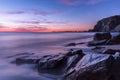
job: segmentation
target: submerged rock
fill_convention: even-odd
[[[34,64],[38,63],[40,59],[36,57],[35,59],[35,57],[29,58],[31,57],[27,57],[23,58],[17,58],[15,62],[13,62],[19,65],[22,64]]]
[[[105,45],[107,41],[108,40],[102,40],[98,41],[92,41],[88,42],[88,46],[92,46]]]
[[[104,49],[106,47],[101,47],[97,46],[92,49],[93,50],[98,50],[96,49],[100,50],[98,49]]]
[[[65,80],[108,80],[108,79],[111,75],[111,68],[113,60],[113,57],[111,55],[97,54],[88,54],[86,55],[77,63],[75,67],[70,69],[66,75],[65,78]]]
[[[67,47],[70,46],[76,46],[78,44],[74,43],[70,43],[66,45]]]

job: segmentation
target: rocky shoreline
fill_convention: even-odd
[[[72,50],[72,49],[65,54],[62,54],[46,55],[42,57],[36,56],[35,57],[34,53],[25,53],[18,56],[16,55],[10,57],[14,57],[17,56],[15,60],[15,61],[11,62],[14,63],[18,65],[27,64],[34,64],[38,70],[38,72],[42,71],[46,70],[44,71],[54,70],[63,71],[62,73],[63,77],[62,80],[120,80],[120,49],[106,49],[105,47],[101,47],[102,44],[102,46],[107,45],[116,45],[120,44],[120,34],[116,35],[117,36],[112,36],[111,33],[106,33],[107,32],[103,33],[96,33],[93,38],[93,41],[88,42],[87,45],[93,47],[91,51],[95,52],[93,53],[87,54],[80,49],[78,50]],[[71,43],[66,46],[66,47],[71,46],[75,46],[79,43]],[[85,43],[80,43],[83,44]]]

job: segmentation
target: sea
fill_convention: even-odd
[[[26,53],[34,53],[40,56],[42,56],[50,54],[54,54],[63,53],[63,54],[67,52],[71,49],[82,49],[86,51],[87,53],[88,46],[85,45],[87,44],[80,44],[76,46],[74,46],[66,47],[67,44],[72,43],[86,43],[91,40],[94,34],[95,33],[83,32],[51,32],[45,33],[39,32],[41,33],[29,32],[20,33],[16,32],[1,32],[0,35],[0,80],[59,80],[59,75],[54,75],[46,73],[39,73],[35,68],[34,70],[32,65],[23,64],[25,65],[17,65],[10,62],[16,58],[12,57],[11,58],[8,56],[12,56],[17,54]]]

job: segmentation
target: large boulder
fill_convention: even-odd
[[[120,44],[120,34],[116,35],[118,36],[115,36],[106,43],[107,44],[109,45]]]
[[[75,55],[69,57],[67,60],[66,70],[68,70],[74,67],[75,67],[75,66],[77,63],[78,62],[82,59],[81,58],[86,54],[82,53],[82,50],[78,50],[72,53]]]
[[[53,55],[46,57],[44,57],[39,60],[38,67],[40,69],[53,69],[57,68],[58,69],[60,67],[64,67],[62,66],[66,65],[66,69],[68,69],[73,66],[73,64],[77,63],[77,61],[79,61],[84,55],[82,51],[83,50],[78,50],[76,51],[70,52],[66,54],[61,54],[55,55],[51,56]]]
[[[111,39],[112,35],[108,32],[104,32],[106,33],[97,33],[94,35],[94,39],[92,39],[96,41],[97,40],[107,40]]]
[[[97,23],[92,31],[99,32],[106,32],[115,31],[120,31],[119,27],[118,26],[119,24],[120,26],[120,15],[115,15],[117,16],[113,16],[106,18],[105,18],[97,22]],[[117,30],[116,29],[117,26]]]
[[[120,52],[120,50],[110,49],[106,49],[108,50],[105,50],[101,53],[106,54],[115,54],[116,52]]]
[[[111,74],[112,72],[111,76],[111,79],[109,80],[120,80],[120,52],[116,52],[114,56],[113,54],[114,58],[114,61],[112,65]]]
[[[86,55],[78,62],[74,68],[71,68],[65,76],[65,80],[110,80],[112,73],[111,74],[112,66],[114,60],[113,56],[104,54],[88,54]]]
[[[38,63],[38,68],[41,69],[54,69],[62,66],[63,64],[64,66],[67,61],[67,57],[65,55],[61,54],[59,55],[53,55],[41,58]]]
[[[89,41],[88,44],[88,46],[94,46],[101,45],[105,45],[106,43],[106,41],[107,43],[109,39],[110,40],[112,36],[109,32],[103,32],[105,33],[101,32],[103,33],[96,33],[93,38],[93,41]]]

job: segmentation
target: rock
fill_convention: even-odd
[[[120,52],[120,50],[108,49],[106,50],[105,50],[101,53],[106,54],[115,54],[116,52]]]
[[[94,46],[101,45],[105,45],[108,41],[109,40],[111,39],[112,35],[110,33],[106,32],[102,33],[96,33],[94,36],[93,41],[88,42],[88,46]]]
[[[66,69],[68,70],[73,67],[75,67],[75,66],[80,59],[81,61],[81,58],[85,55],[82,50],[78,50],[73,52],[74,55],[70,56],[67,61],[67,65]]]
[[[22,64],[37,64],[38,63],[40,59],[38,58],[29,58],[25,57],[27,58],[17,58],[15,62],[12,62],[17,64],[19,65]]]
[[[70,43],[65,46],[76,46],[76,43]]]
[[[94,35],[94,39],[95,41],[102,40],[107,40],[111,39],[112,35],[110,33],[106,32],[104,33],[97,33]]]
[[[114,60],[114,57],[110,55],[102,54],[88,54],[86,55],[78,62],[74,68],[71,68],[65,76],[65,79],[63,80],[109,80],[107,79],[111,78],[112,73],[111,72],[111,68],[113,67],[111,67]]]
[[[15,60],[14,60],[10,63],[16,63],[17,65],[24,64],[35,64],[39,61],[40,57],[36,56],[35,57],[35,53],[22,53],[14,55],[7,57],[8,58],[13,58],[14,56]]]
[[[66,54],[65,55],[69,57],[70,56],[77,55],[75,54],[84,55],[83,51],[80,49],[81,50],[77,50],[73,51],[75,50],[70,51]]]
[[[118,36],[115,36],[106,43],[108,45],[120,44],[120,34],[116,35]]]
[[[52,55],[45,58],[46,57],[41,58],[38,63],[38,68],[41,69],[52,69],[60,67],[64,64],[64,66],[67,61],[67,57],[65,55],[61,54],[62,55]]]
[[[38,65],[40,69],[53,69],[61,67],[65,65],[67,66],[66,70],[67,69],[69,68],[82,58],[84,55],[82,51],[83,50],[76,50],[78,51],[69,52],[66,54],[53,55],[52,57],[52,55],[48,57],[44,58],[46,57],[40,59]]]
[[[92,31],[97,32],[110,32],[114,30],[116,31],[117,30],[114,28],[118,27],[119,24],[120,26],[120,15],[115,15],[117,16],[113,16],[106,18],[105,18],[97,22],[97,23]],[[119,29],[117,31],[119,31],[120,29],[116,28]]]
[[[76,43],[79,44],[85,44],[85,42],[79,42],[81,43]]]
[[[111,31],[113,32],[120,32],[120,25],[119,25],[114,28],[115,29]]]
[[[101,45],[105,45],[107,41],[108,40],[101,40],[99,41],[92,41],[88,42],[88,46],[94,46]]]
[[[113,54],[114,58],[114,62],[112,66],[111,73],[113,74],[111,74],[114,79],[115,80],[120,80],[120,55],[119,57],[120,53],[118,52],[116,52],[114,56]]]
[[[80,49],[81,50],[77,50],[73,52],[73,54],[84,55],[83,51]]]
[[[72,56],[67,59],[67,63],[66,70],[69,70],[70,68],[75,67],[75,66],[80,59],[81,61],[81,58],[86,54],[81,55],[77,54],[73,56]]]

